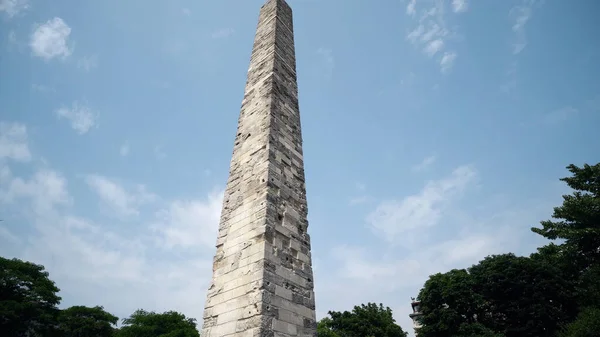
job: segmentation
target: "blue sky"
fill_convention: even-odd
[[[415,296],[429,274],[471,265],[490,253],[515,252],[525,255],[544,242],[528,230],[547,217],[567,190],[557,179],[566,175],[565,165],[598,162],[600,111],[600,46],[597,41],[599,2],[591,0],[567,1],[380,0],[376,1],[289,0],[294,10],[297,60],[318,316],[368,301],[381,302],[393,308],[402,328],[410,331],[410,296]],[[149,310],[177,310],[201,319],[205,292],[210,278],[217,224],[256,23],[262,0],[78,1],[0,0],[0,215],[0,255],[44,263],[62,290],[63,304],[102,305],[122,318],[140,306]]]

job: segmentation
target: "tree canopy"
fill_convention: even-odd
[[[407,335],[400,326],[396,324],[392,314],[392,310],[388,307],[383,307],[382,304],[369,303],[355,306],[351,312],[347,311],[341,312],[329,311],[330,318],[325,318],[320,321],[318,325],[318,335],[328,337],[403,337]]]
[[[62,337],[109,337],[113,336],[118,321],[117,317],[105,311],[103,307],[97,306],[92,308],[83,306],[74,306],[61,311],[58,317],[59,329]]]
[[[149,312],[144,310],[138,310],[129,317],[123,320],[124,326],[117,330],[116,337],[200,337],[196,326],[196,320],[192,318],[187,318],[182,314],[174,311],[170,311],[162,313]]]
[[[55,324],[58,311],[57,307],[61,299],[57,294],[60,290],[51,279],[43,266],[17,259],[8,259],[0,257],[0,336],[24,336],[51,335],[55,329]]]
[[[559,239],[564,240],[564,248],[576,253],[578,257],[576,262],[584,269],[590,266],[600,264],[600,163],[592,166],[586,164],[581,168],[571,164],[566,168],[572,173],[572,177],[566,177],[559,180],[566,182],[574,191],[571,195],[563,195],[563,205],[554,208],[554,212],[552,216],[557,221],[549,220],[541,222],[542,227],[533,227],[532,231],[551,240]]]

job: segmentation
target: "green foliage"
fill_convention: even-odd
[[[559,337],[600,337],[600,308],[586,308],[580,313],[575,321],[567,325],[563,331],[559,335]]]
[[[318,336],[333,337],[403,337],[407,335],[400,326],[396,324],[392,314],[392,310],[388,307],[383,307],[382,303],[379,306],[373,303],[368,303],[367,305],[355,306],[352,312],[345,311],[341,312],[329,311],[330,318],[325,318],[320,321],[317,327]]]
[[[0,336],[48,336],[54,334],[56,318],[58,313],[57,306],[61,299],[57,294],[59,291],[54,282],[49,279],[49,275],[43,266],[15,259],[8,259],[0,257],[0,304]]]
[[[419,332],[419,337],[447,336],[494,335],[498,334],[508,337],[531,337],[554,336],[561,324],[569,320],[568,311],[563,310],[573,306],[568,282],[563,279],[559,269],[550,264],[524,257],[518,257],[513,254],[489,256],[467,270],[453,270],[447,273],[433,275],[425,284],[419,295],[424,325]]]
[[[431,276],[419,293],[419,297],[421,310],[424,314],[421,321],[423,326],[419,331],[419,336],[453,336],[458,334],[461,327],[464,324],[476,323],[476,317],[481,316],[484,300],[480,295],[473,291],[474,287],[474,282],[467,270],[461,269],[462,270],[455,269],[443,274],[439,273]]]
[[[533,260],[527,257],[518,257],[513,254],[505,254],[487,257],[478,264],[468,269],[474,282],[475,289],[485,300],[482,322],[495,331],[502,332],[508,337],[514,336],[524,337],[529,336],[534,337],[553,336],[562,324],[571,319],[569,310],[564,309],[574,307],[570,284],[562,276],[560,270],[553,265]]]
[[[341,336],[330,328],[332,324],[332,322],[331,318],[327,317],[326,317],[317,323],[317,335],[320,337],[341,337]]]
[[[115,337],[200,337],[196,327],[196,320],[192,318],[187,318],[181,313],[170,311],[163,313],[148,312],[143,310],[138,310],[129,317],[123,320],[124,326],[117,331]]]
[[[58,319],[61,335],[65,337],[109,337],[113,336],[115,330],[114,326],[119,322],[117,317],[107,312],[101,307],[97,306],[92,308],[83,306],[73,306],[60,312]]]
[[[486,327],[480,323],[465,323],[461,324],[455,337],[505,337],[505,335],[501,333],[496,332]]]
[[[567,177],[560,179],[575,191],[570,195],[563,195],[563,205],[554,208],[553,218],[559,221],[541,221],[542,228],[532,227],[532,231],[551,240],[561,239],[565,241],[565,246],[580,256],[576,262],[584,268],[593,265],[600,265],[600,163],[592,166],[586,164],[581,168],[571,164],[566,168],[572,173],[572,177]]]

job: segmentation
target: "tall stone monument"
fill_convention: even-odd
[[[292,11],[285,0],[268,0],[261,8],[240,115],[228,180],[223,203],[213,267],[213,279],[208,291],[201,337],[316,336],[315,304],[307,214],[307,207],[296,72]]]

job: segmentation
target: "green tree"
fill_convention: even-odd
[[[555,207],[552,217],[558,221],[547,220],[541,222],[542,228],[534,227],[530,230],[551,240],[564,239],[565,247],[578,255],[577,260],[570,263],[577,263],[583,269],[593,265],[600,265],[600,163],[592,166],[586,164],[581,168],[571,164],[567,168],[573,176],[560,179],[574,190],[572,194],[563,196],[563,205]]]
[[[476,291],[484,300],[484,313],[480,320],[487,327],[504,334],[508,337],[531,337],[554,336],[559,329],[561,325],[572,319],[569,314],[574,304],[572,297],[571,284],[563,276],[560,269],[555,266],[537,261],[527,257],[519,257],[512,254],[501,254],[487,257],[469,269]]]
[[[368,303],[360,306],[355,306],[352,312],[347,311],[341,312],[329,311],[330,318],[325,318],[318,323],[318,336],[337,337],[404,337],[407,335],[400,326],[396,324],[392,314],[392,310],[388,307],[385,307],[381,304]]]
[[[501,333],[496,332],[480,323],[464,323],[459,327],[456,337],[505,337],[505,335]]]
[[[600,308],[586,308],[580,313],[575,321],[567,325],[563,331],[559,335],[559,337],[600,337]]]
[[[573,189],[573,194],[563,196],[563,204],[555,208],[552,216],[553,220],[541,221],[541,228],[535,227],[530,230],[550,240],[562,240],[560,244],[551,243],[546,246],[539,248],[537,253],[531,256],[535,259],[543,259],[560,267],[565,277],[572,280],[574,293],[580,310],[590,306],[598,306],[600,302],[600,163],[591,166],[586,163],[582,168],[571,164],[567,168],[573,175],[560,179]]]
[[[28,336],[50,336],[55,332],[58,310],[57,306],[61,299],[57,294],[59,290],[53,281],[49,280],[49,275],[43,266],[16,259],[8,259],[0,257],[0,335],[13,337]]]
[[[117,317],[105,311],[103,307],[97,306],[92,308],[83,306],[74,306],[61,311],[58,317],[58,322],[61,336],[66,337],[109,337],[113,336],[118,319]]]
[[[320,337],[342,337],[330,328],[332,322],[331,318],[327,317],[325,317],[318,322],[317,327],[317,335]]]
[[[196,320],[192,318],[187,318],[182,314],[174,311],[170,311],[162,313],[149,312],[142,310],[136,310],[130,317],[123,319],[123,326],[115,334],[116,337],[199,337],[199,333],[196,327]]]
[[[466,269],[455,269],[445,273],[439,273],[431,276],[426,282],[418,297],[420,301],[420,309],[423,314],[421,322],[423,325],[419,330],[419,337],[440,336],[445,336],[452,337],[457,336],[461,333],[470,333],[466,330],[472,329],[471,324],[477,323],[477,318],[484,315],[483,307],[484,303],[483,297],[474,291],[475,287],[474,280]]]
[[[562,324],[567,322],[570,318],[563,310],[572,306],[572,298],[568,282],[563,278],[558,268],[550,264],[525,257],[518,257],[513,254],[502,254],[488,257],[466,270],[453,270],[447,273],[433,275],[425,284],[419,295],[423,317],[423,326],[419,331],[419,337],[446,337],[484,335],[488,336],[525,337],[554,336]]]

